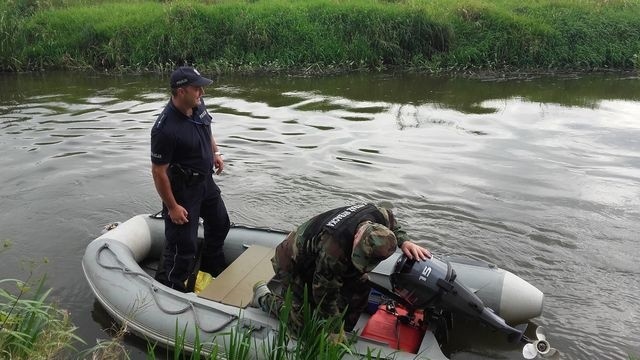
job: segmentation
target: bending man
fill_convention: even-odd
[[[334,209],[314,217],[301,225],[286,238],[277,248],[272,262],[276,277],[282,281],[282,294],[278,295],[272,294],[263,281],[254,286],[254,294],[252,305],[277,317],[283,305],[283,295],[290,286],[292,291],[293,301],[290,317],[294,332],[299,332],[303,324],[301,309],[306,286],[311,309],[318,309],[323,319],[338,316],[345,312],[344,331],[352,331],[361,313],[367,305],[370,288],[367,283],[368,278],[367,274],[383,260],[389,257],[399,247],[408,257],[423,260],[432,257],[429,251],[409,241],[406,233],[396,222],[391,210],[371,204],[357,204],[352,206]]]

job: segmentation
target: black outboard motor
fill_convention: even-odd
[[[409,260],[404,254],[397,260],[393,274],[390,278],[393,292],[398,295],[413,308],[439,307],[455,313],[461,313],[474,318],[479,318],[485,323],[498,330],[507,334],[510,342],[520,341],[523,337],[524,328],[520,330],[510,326],[490,308],[484,306],[482,300],[470,290],[456,280],[456,274],[451,265],[433,257],[424,261]]]

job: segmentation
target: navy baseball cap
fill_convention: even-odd
[[[195,86],[206,86],[212,84],[213,80],[203,77],[194,67],[183,66],[178,68],[171,74],[170,81],[171,88],[177,88],[190,85]]]

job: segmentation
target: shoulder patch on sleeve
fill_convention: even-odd
[[[160,129],[164,126],[167,116],[165,112],[164,112],[160,114],[154,125],[154,128],[159,129]]]

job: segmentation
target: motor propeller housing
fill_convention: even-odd
[[[507,334],[509,340],[514,342],[521,341],[524,329],[517,329],[509,325],[491,309],[485,306],[481,299],[466,287],[456,280],[456,273],[448,262],[444,262],[433,257],[424,261],[417,261],[409,259],[403,255],[397,261],[390,279],[393,291],[414,308],[438,307],[456,313],[460,313],[474,318],[478,318],[495,329]]]
[[[526,344],[523,348],[523,357],[526,359],[533,359],[538,358],[556,360],[560,358],[560,352],[556,349],[551,347],[549,343],[546,339],[546,335],[545,330],[541,327],[536,328],[536,335],[537,339]]]

